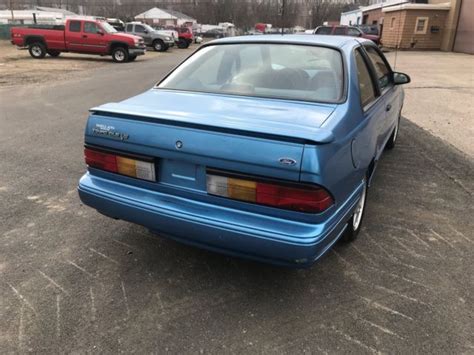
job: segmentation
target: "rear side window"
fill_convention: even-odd
[[[70,21],[69,26],[69,31],[72,32],[80,32],[81,30],[81,22],[79,21]]]
[[[133,32],[133,24],[128,24],[126,27],[126,32]]]
[[[346,33],[346,28],[344,27],[336,27],[334,31],[334,35],[345,35]]]
[[[381,56],[374,47],[368,45],[365,49],[374,67],[379,84],[379,85],[382,90],[387,87],[390,83],[390,70]]]
[[[330,27],[320,27],[316,30],[316,34],[326,35],[330,35],[332,30],[332,28]]]
[[[370,74],[369,70],[364,59],[361,54],[359,48],[355,52],[355,56],[357,68],[359,85],[360,95],[362,107],[364,107],[371,103],[375,98],[375,90]]]

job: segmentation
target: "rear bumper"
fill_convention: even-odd
[[[211,250],[242,257],[283,265],[301,267],[309,266],[326,252],[338,239],[344,231],[350,216],[360,193],[360,186],[353,194],[324,224],[311,224],[270,217],[164,194],[116,182],[86,173],[80,180],[78,188],[79,196],[83,203],[110,217],[135,223],[184,243]]]

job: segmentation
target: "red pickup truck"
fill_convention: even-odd
[[[69,52],[89,54],[95,54],[103,56],[110,54],[115,62],[124,62],[136,60],[137,56],[145,54],[146,49],[145,44],[142,38],[137,36],[117,32],[111,25],[101,19],[91,18],[71,18],[66,20],[65,25],[46,27],[33,26],[27,27],[15,27],[11,28],[11,43],[20,47],[28,48],[30,55],[34,58],[44,58],[46,54],[54,57],[58,56],[62,52]]]

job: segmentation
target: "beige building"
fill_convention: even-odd
[[[474,0],[452,0],[448,2],[441,0],[429,0],[428,3],[408,3],[382,8],[383,20],[383,26],[382,39],[383,45],[389,48],[416,49],[455,51],[474,54]]]

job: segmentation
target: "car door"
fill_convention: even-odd
[[[82,21],[78,20],[69,20],[66,31],[66,48],[70,51],[79,51],[79,52],[83,50],[82,35]]]
[[[352,147],[354,164],[357,167],[367,167],[373,159],[377,160],[383,150],[383,143],[382,139],[386,120],[386,110],[385,99],[381,94],[376,81],[372,66],[364,50],[360,47],[354,51],[361,107],[363,114],[363,127],[353,143]]]
[[[134,27],[134,34],[139,36],[143,38],[145,42],[146,45],[151,45],[152,43],[152,34],[148,32],[148,31],[144,26],[139,24],[135,24]]]
[[[104,53],[107,49],[107,43],[104,37],[104,32],[100,25],[95,22],[89,21],[84,21],[83,27],[82,38],[83,47],[85,51],[92,53]]]
[[[375,76],[381,95],[383,98],[385,103],[386,117],[381,134],[382,135],[381,139],[384,145],[389,138],[398,121],[401,110],[401,87],[393,84],[393,74],[389,64],[381,52],[375,45],[365,44],[364,48],[370,63],[373,68],[373,72]]]

